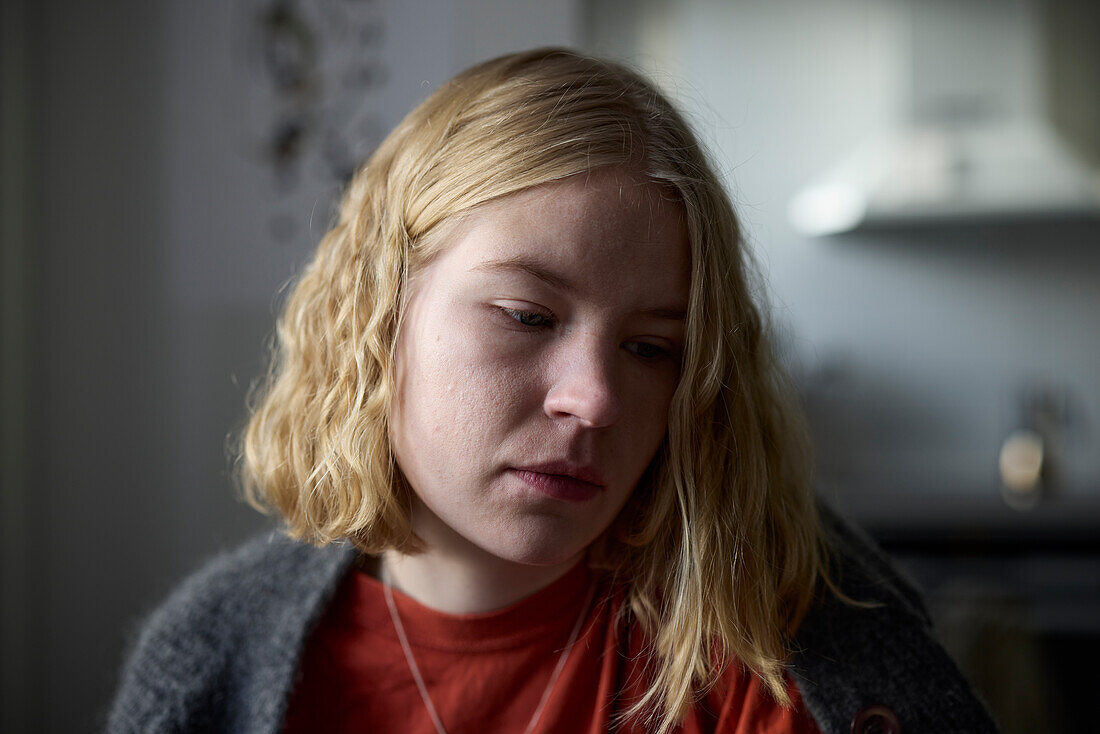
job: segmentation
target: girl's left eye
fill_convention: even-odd
[[[658,361],[669,357],[671,354],[670,350],[649,342],[644,342],[634,341],[626,343],[627,350],[633,353],[640,358],[647,361]]]
[[[536,312],[501,307],[501,310],[517,322],[525,326],[533,327],[544,326],[550,323],[550,317]]]

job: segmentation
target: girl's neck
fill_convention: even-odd
[[[414,555],[403,555],[392,551],[385,553],[380,560],[379,577],[393,587],[427,607],[450,614],[477,614],[507,607],[545,588],[569,571],[580,558],[573,558],[564,563],[552,566],[528,566],[497,559],[497,563],[469,563],[464,559],[428,551]]]
[[[388,550],[379,560],[374,572],[377,577],[427,607],[450,614],[476,614],[503,608],[524,599],[551,584],[572,568],[584,556],[582,552],[553,565],[532,565],[511,561],[493,554],[472,543],[441,523],[428,520],[420,513],[414,512],[414,528],[428,548],[419,554],[404,554]]]

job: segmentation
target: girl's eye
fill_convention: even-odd
[[[667,358],[672,354],[669,350],[652,343],[635,341],[629,342],[625,345],[626,349],[642,359],[648,361],[659,361]]]
[[[550,323],[550,317],[536,312],[501,307],[501,310],[517,322],[525,326],[534,327],[544,326]]]

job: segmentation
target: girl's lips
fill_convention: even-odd
[[[591,499],[602,490],[602,486],[565,475],[544,473],[526,469],[511,469],[515,474],[523,481],[538,492],[554,498],[572,502],[583,502]]]

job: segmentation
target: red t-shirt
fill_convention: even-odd
[[[545,589],[505,609],[482,614],[452,615],[433,610],[394,590],[394,597],[408,640],[434,706],[447,732],[524,732],[533,715],[588,595],[592,580],[583,562]],[[432,734],[436,731],[418,690],[393,625],[380,582],[357,570],[349,572],[306,646],[297,685],[291,694],[284,733],[310,732]],[[637,629],[625,635],[613,621],[622,598],[601,585],[540,718],[536,732],[609,732],[611,720],[643,692],[645,661],[643,638]],[[789,686],[794,707],[783,708],[772,699],[757,677],[732,665],[714,690],[696,704],[679,729],[684,734],[819,734],[794,685]],[[628,721],[616,731],[633,734],[647,731],[643,723]]]

